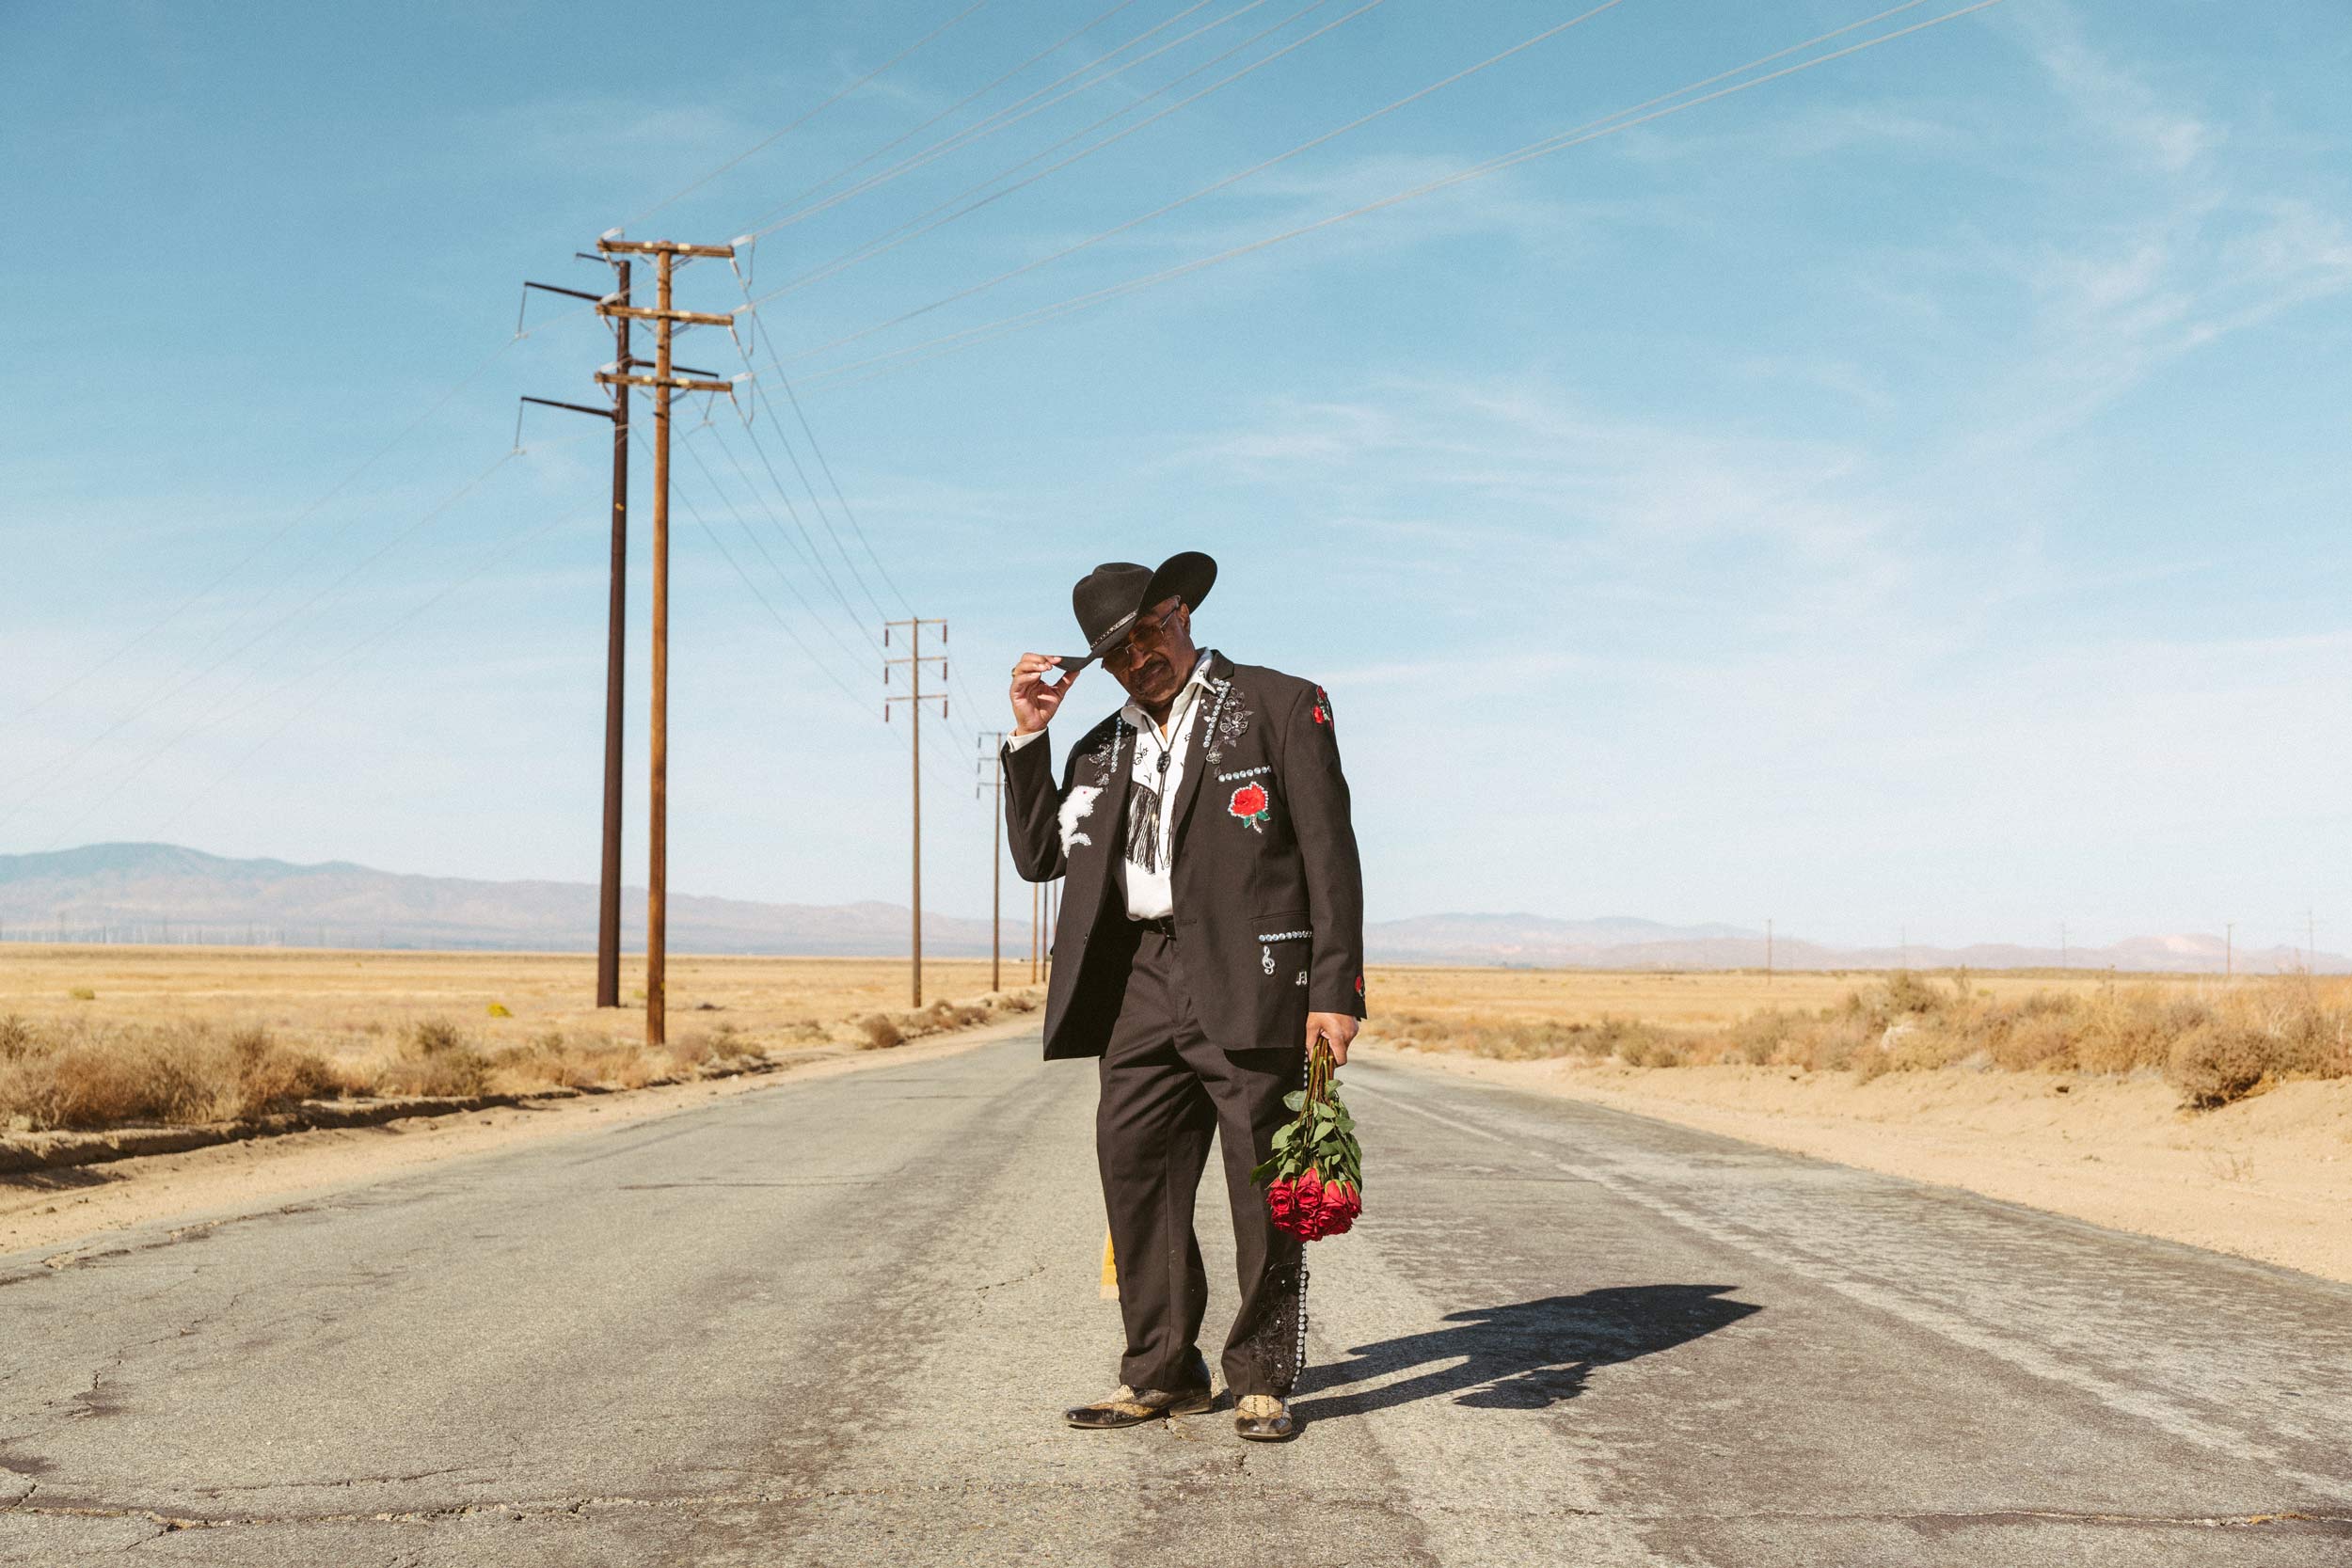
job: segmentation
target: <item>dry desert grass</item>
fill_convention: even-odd
[[[2082,973],[1948,976],[1698,974],[1413,971],[1380,975],[1371,1050],[1411,1042],[1426,1066],[1535,1094],[1559,1095],[1742,1140],[2352,1281],[2352,1081],[2345,1056],[2352,981],[2169,976],[2124,979]]]
[[[0,948],[0,1130],[90,1129],[137,1123],[182,1125],[256,1116],[309,1099],[393,1095],[460,1096],[564,1086],[635,1087],[785,1050],[883,1047],[1036,1006],[1031,989],[987,994],[989,965],[966,960],[927,965],[927,993],[965,998],[911,1008],[903,962],[800,958],[675,958],[670,964],[670,1043],[657,1052],[643,1045],[642,1002],[608,1011],[593,1008],[593,960],[570,956],[109,947]],[[623,994],[642,999],[642,969],[624,966]]]
[[[1578,1057],[1641,1068],[1740,1064],[1851,1073],[1864,1082],[1885,1072],[1955,1068],[2101,1074],[2162,1073],[2191,1108],[2214,1108],[2286,1079],[2352,1076],[2352,983],[2291,974],[2230,982],[2183,977],[1926,976],[1900,973],[1862,980],[1819,975],[1779,977],[1767,989],[1759,976],[1587,976],[1572,990],[1558,976],[1524,975],[1495,983],[1455,974],[1444,1006],[1388,1015],[1375,1022],[1379,1037],[1410,1048],[1461,1051],[1500,1059]],[[1786,989],[1766,1006],[1757,992]]]

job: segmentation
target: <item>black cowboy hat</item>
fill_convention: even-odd
[[[1194,610],[1212,588],[1217,570],[1215,561],[1202,552],[1185,551],[1169,557],[1155,571],[1135,562],[1105,562],[1079,580],[1073,591],[1073,609],[1083,635],[1089,638],[1088,652],[1082,656],[1059,656],[1059,668],[1067,677],[1105,654],[1124,639],[1140,611],[1173,595]]]

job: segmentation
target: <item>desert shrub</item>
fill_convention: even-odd
[[[574,1037],[550,1028],[520,1045],[501,1049],[487,1059],[484,1086],[501,1092],[524,1092],[549,1087],[629,1086],[645,1082],[651,1071],[645,1051],[637,1042],[595,1036]],[[665,1065],[671,1058],[663,1054],[659,1060]]]
[[[2120,989],[2110,986],[2084,1010],[2073,1054],[2073,1065],[2084,1071],[2102,1073],[2126,1072],[2141,1067],[2164,1067],[2173,1043],[2205,1022],[2204,1011],[2191,998],[2171,1004],[2153,984]]]
[[[462,1097],[481,1094],[486,1090],[492,1063],[453,1023],[444,1020],[426,1020],[410,1025],[399,1054],[377,1074],[378,1088],[387,1093],[437,1097]]]
[[[943,998],[933,1002],[922,1020],[929,1031],[942,1031],[969,1026],[987,1021],[989,1014],[985,1006],[957,1004]]]
[[[1681,1065],[1685,1058],[1685,1050],[1678,1042],[1660,1032],[1650,1032],[1641,1037],[1630,1038],[1619,1046],[1617,1054],[1629,1065],[1639,1068],[1666,1068]]]
[[[1739,1060],[1753,1065],[1766,1065],[1779,1060],[1811,1021],[1803,1016],[1773,1007],[1754,1013],[1735,1022],[1727,1032],[1730,1051]]]
[[[2279,1054],[2275,1039],[2234,1021],[2215,1020],[2201,1024],[2173,1043],[2166,1064],[2166,1077],[2183,1095],[2185,1103],[2193,1108],[2212,1108],[2226,1104],[2252,1092],[2276,1067]]]
[[[2038,993],[2006,1008],[1996,1008],[1986,1022],[1985,1046],[1995,1067],[2014,1071],[2072,1067],[2079,1009],[2074,999]]]
[[[74,987],[68,993],[72,1000],[86,1002],[95,1001],[96,997],[95,990],[86,987]]]
[[[467,1038],[454,1023],[445,1020],[426,1020],[412,1024],[407,1031],[405,1044],[409,1051],[415,1054],[428,1057],[456,1053],[469,1048]]]
[[[33,1026],[19,1015],[9,1014],[0,1020],[0,1061],[12,1061],[31,1054],[36,1048],[38,1037]]]
[[[1905,970],[1896,972],[1883,982],[1878,1001],[1879,1010],[1891,1017],[1938,1015],[1958,997],[1938,990],[1931,982]]]
[[[720,1061],[734,1062],[759,1054],[761,1048],[731,1023],[722,1023],[711,1032],[708,1037],[710,1053]]]
[[[1797,1043],[1793,1063],[1811,1071],[1838,1071],[1850,1069],[1860,1052],[1875,1049],[1884,1026],[1868,1011],[1845,1011],[1821,1018]]]
[[[905,1042],[906,1035],[898,1023],[887,1015],[876,1013],[860,1020],[857,1025],[863,1036],[861,1049],[878,1050],[894,1048]]]
[[[284,1048],[260,1028],[242,1028],[224,1037],[203,1022],[179,1022],[159,1027],[72,1025],[43,1034],[25,1028],[13,1032],[14,1045],[0,1055],[0,1119],[40,1130],[84,1130],[128,1124],[185,1125],[260,1115],[308,1099],[343,1093],[354,1085],[353,1079],[314,1053]]]
[[[249,1027],[233,1032],[227,1042],[235,1071],[236,1115],[250,1117],[287,1107],[301,1101],[342,1095],[351,1081],[316,1053],[282,1047],[262,1028]]]

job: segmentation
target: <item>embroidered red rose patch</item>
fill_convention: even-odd
[[[1315,689],[1315,702],[1311,714],[1312,721],[1319,725],[1329,725],[1332,721],[1329,700],[1325,689],[1318,686]]]
[[[1257,832],[1263,832],[1263,825],[1270,816],[1270,802],[1266,790],[1256,783],[1242,785],[1234,790],[1229,801],[1229,815],[1245,822]]]

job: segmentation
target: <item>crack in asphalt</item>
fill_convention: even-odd
[[[129,1245],[91,1243],[46,1256],[31,1266],[0,1275],[0,1288],[52,1276],[67,1269],[160,1250],[187,1242],[205,1240],[230,1227],[314,1212],[324,1206],[311,1202],[292,1202],[258,1212],[188,1224]]]
[[[358,1512],[265,1513],[206,1516],[151,1508],[65,1503],[29,1504],[37,1484],[0,1510],[0,1513],[55,1519],[145,1519],[158,1526],[158,1536],[181,1530],[372,1523],[435,1524],[501,1514],[512,1519],[576,1517],[594,1510],[670,1511],[807,1504],[837,1499],[911,1498],[932,1493],[1124,1492],[1127,1481],[1061,1481],[1043,1486],[1025,1483],[828,1488],[783,1491],[727,1491],[660,1497],[609,1494],[547,1498],[477,1500],[428,1508]],[[2323,1534],[2352,1533],[2352,1513],[2294,1510],[2217,1514],[2154,1514],[2050,1509],[1824,1512],[1759,1510],[1717,1513],[1622,1511],[1557,1507],[1508,1511],[1522,1518],[1593,1518],[1636,1525],[1751,1523],[1867,1524],[1945,1526],[2062,1525],[2147,1528],[2247,1529],[2283,1525],[2317,1526]],[[336,1487],[416,1481],[453,1471],[431,1470],[410,1475],[281,1483],[290,1487]],[[1393,1512],[1396,1506],[1375,1498],[1332,1495],[1325,1503]],[[1154,1478],[1145,1487],[1182,1492],[1197,1487],[1199,1478]],[[1415,1513],[1431,1511],[1425,1501],[1414,1504]],[[273,1490],[276,1486],[222,1490]],[[1458,1512],[1439,1505],[1434,1512]]]
[[[1009,1278],[977,1286],[975,1294],[985,1294],[990,1291],[1033,1279],[1043,1274],[1047,1265],[1045,1260],[1041,1259],[1031,1268]]]

